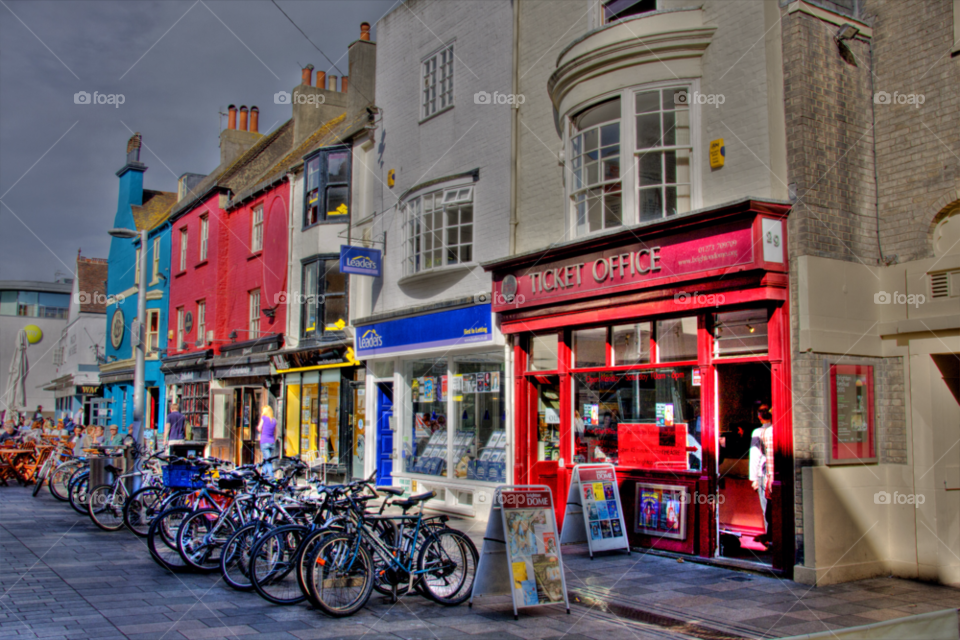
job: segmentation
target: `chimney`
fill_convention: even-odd
[[[240,110],[240,114],[239,129],[242,131],[248,131],[248,109],[245,105],[241,105]]]
[[[341,92],[346,93],[348,90],[348,76],[342,76],[341,79]]]
[[[254,133],[258,133],[258,122],[259,110],[257,106],[252,106],[250,110],[250,131]]]
[[[365,22],[361,24],[360,39],[355,41],[349,46],[348,53],[349,64],[348,73],[350,90],[347,94],[347,119],[353,119],[362,114],[365,109],[375,103],[376,43],[370,40],[370,24]],[[348,82],[344,82],[343,92],[346,92]]]
[[[127,163],[140,163],[140,152],[142,144],[142,136],[138,131],[134,135],[129,138],[127,145]]]
[[[228,129],[232,130],[236,129],[237,119],[237,110],[235,105],[232,104],[228,106]]]
[[[368,22],[363,22],[360,27],[361,31],[360,40],[365,41],[370,41],[370,31],[371,27]]]
[[[326,73],[323,71],[317,71],[316,76],[316,87],[322,89],[326,89]]]
[[[231,104],[228,108],[228,128],[220,132],[220,166],[224,168],[252,147],[262,136],[258,131],[259,109],[255,106],[249,109],[243,104],[239,109],[239,125],[237,121],[237,107]]]
[[[314,68],[312,64],[308,64],[302,69],[302,73],[301,84],[308,86],[312,85],[312,73]]]
[[[337,89],[337,76],[333,75],[329,75],[327,78],[327,89],[336,93]]]

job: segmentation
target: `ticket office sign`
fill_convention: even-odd
[[[594,551],[603,551],[623,549],[630,550],[627,532],[614,465],[577,465],[574,470],[567,501],[561,543],[587,542],[591,558]]]

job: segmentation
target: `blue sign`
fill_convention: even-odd
[[[357,327],[356,348],[357,355],[362,358],[399,352],[493,341],[493,323],[490,303],[438,312],[431,314],[393,320]]]
[[[342,245],[340,249],[340,272],[344,273],[377,277],[382,277],[382,254],[380,250],[346,245]]]

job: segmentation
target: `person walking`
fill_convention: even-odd
[[[770,503],[772,492],[774,473],[774,456],[772,414],[769,405],[763,404],[758,408],[757,413],[761,426],[753,431],[749,456],[749,478],[753,489],[758,492],[761,509],[764,514],[765,531],[761,536],[757,536],[754,540],[768,547],[772,542],[772,509]]]
[[[171,410],[167,417],[166,422],[167,428],[165,431],[165,439],[168,446],[176,441],[182,441],[186,439],[185,426],[185,417],[179,411],[179,404],[175,403],[171,405]]]
[[[264,462],[277,455],[276,438],[276,422],[272,408],[266,404],[261,411],[261,418],[258,426],[259,440],[262,458]],[[273,465],[268,461],[264,466],[264,472],[268,477],[273,475]]]

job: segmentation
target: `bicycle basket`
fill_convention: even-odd
[[[165,466],[162,470],[164,487],[188,489],[202,488],[204,484],[202,480],[195,480],[195,478],[201,471],[199,468],[192,465],[178,464],[172,464]]]

